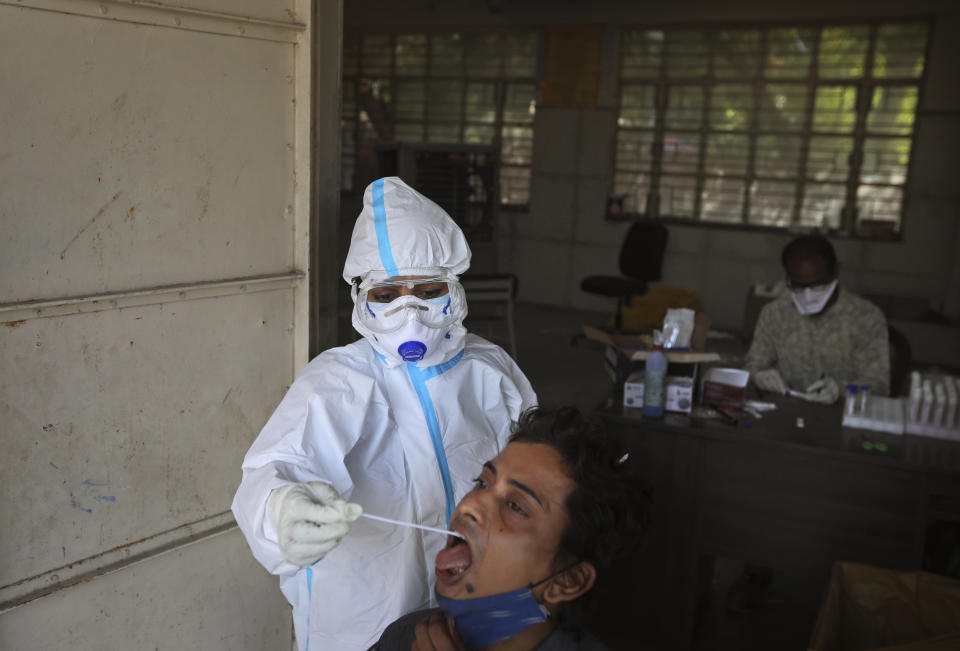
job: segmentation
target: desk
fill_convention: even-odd
[[[653,492],[651,526],[638,558],[615,577],[611,590],[629,605],[632,614],[609,612],[606,624],[630,616],[632,635],[670,648],[687,649],[692,645],[699,583],[705,580],[710,558],[725,557],[823,579],[825,587],[833,561],[842,559],[904,570],[921,569],[927,524],[936,518],[960,520],[960,443],[907,435],[899,436],[841,427],[841,407],[810,405],[789,397],[777,401],[779,407],[748,427],[667,414],[662,421],[643,420],[636,409],[623,408],[599,413],[612,433],[622,438]],[[887,443],[887,452],[869,452],[861,446],[864,440]],[[797,428],[797,417],[804,418],[805,427]]]

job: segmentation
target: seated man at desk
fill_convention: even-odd
[[[889,395],[890,371],[887,325],[882,312],[873,304],[839,286],[837,276],[838,263],[833,247],[825,237],[816,234],[798,237],[786,245],[782,253],[781,262],[787,276],[787,293],[766,305],[760,313],[746,360],[746,366],[758,388],[783,395],[790,389],[805,393],[808,400],[829,404],[836,401],[844,385],[868,386],[871,395]]]
[[[531,409],[522,416],[507,446],[496,458],[485,463],[473,489],[460,501],[449,526],[464,539],[449,536],[448,546],[436,555],[436,593],[440,608],[410,613],[391,624],[371,651],[481,649],[497,644],[496,648],[513,651],[602,651],[606,648],[597,639],[581,631],[576,623],[598,576],[612,568],[613,562],[634,550],[646,525],[647,496],[634,478],[619,445],[598,424],[584,418],[575,408],[566,407],[555,410]]]

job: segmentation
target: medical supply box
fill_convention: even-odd
[[[672,373],[665,378],[666,398],[664,407],[667,411],[688,413],[692,410],[694,390],[694,375],[677,375]],[[624,383],[623,392],[623,405],[627,407],[642,407],[645,385],[644,381],[645,371],[641,369],[631,373]],[[683,364],[679,365],[685,373],[695,371],[695,364]],[[667,368],[672,371],[675,367],[671,364]]]
[[[631,334],[613,333],[590,326],[583,326],[584,334],[588,339],[606,344],[604,365],[607,372],[613,382],[618,393],[622,392],[624,407],[642,407],[643,375],[646,359],[652,349],[652,336],[648,334]],[[689,414],[693,406],[697,372],[700,363],[715,362],[721,360],[718,354],[703,352],[710,320],[706,314],[697,311],[689,350],[663,350],[669,364],[665,381],[666,397],[665,410]]]
[[[746,398],[747,385],[749,378],[749,372],[745,370],[736,368],[711,367],[704,371],[701,382],[701,402],[704,404],[727,407],[743,408]]]

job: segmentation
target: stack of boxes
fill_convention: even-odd
[[[586,338],[606,344],[605,369],[619,391],[622,386],[623,406],[641,408],[643,399],[645,362],[652,349],[652,337],[646,334],[614,334],[585,325],[584,331]],[[698,368],[701,363],[721,361],[718,354],[703,352],[709,321],[707,316],[699,312],[696,315],[690,350],[664,350],[668,365],[665,387],[665,410],[673,412],[690,413],[693,407]]]

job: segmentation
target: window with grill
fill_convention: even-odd
[[[527,205],[529,197],[539,37],[536,31],[500,31],[492,32],[398,33],[345,34],[343,65],[342,188],[348,191],[376,175],[374,146],[387,142],[493,144],[500,148],[500,195],[502,205]]]
[[[850,234],[898,237],[904,203],[915,116],[924,67],[928,22],[877,23],[872,24],[777,26],[738,28],[623,29],[620,52],[620,87],[614,189],[626,215],[772,227],[810,226]]]

